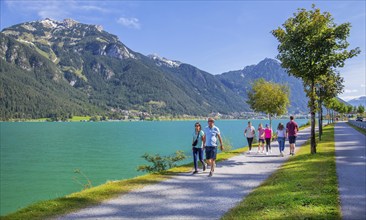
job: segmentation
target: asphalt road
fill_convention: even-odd
[[[339,185],[339,189],[341,202],[342,218],[346,220],[350,219],[358,219],[362,220],[366,219],[366,142],[365,144],[366,136],[360,133],[348,125],[344,122],[338,122],[335,127],[336,164]]]

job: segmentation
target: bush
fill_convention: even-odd
[[[152,155],[150,155],[146,153],[142,156],[146,161],[152,163],[152,165],[140,165],[137,169],[137,171],[139,171],[151,173],[157,173],[165,171],[176,166],[176,163],[183,160],[187,158],[183,151],[178,151],[174,154],[176,155],[166,156],[162,156],[158,154]]]

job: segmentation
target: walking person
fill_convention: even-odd
[[[266,124],[266,128],[264,130],[265,135],[266,147],[266,155],[269,155],[267,154],[272,153],[271,146],[272,133],[272,129],[270,128],[268,124]]]
[[[265,138],[265,134],[262,124],[260,123],[258,127],[259,138],[258,141],[258,149],[257,153],[262,153],[263,155],[264,151],[264,146]],[[260,147],[262,146],[262,151],[260,151]]]
[[[252,125],[250,121],[248,123],[248,127],[245,129],[244,134],[244,135],[247,139],[248,144],[249,148],[248,154],[250,154],[252,149],[252,145],[255,134],[255,129]]]
[[[295,146],[296,142],[297,134],[299,130],[298,125],[294,120],[294,117],[292,116],[290,116],[290,122],[287,123],[286,128],[286,134],[289,140],[290,148],[290,155],[294,155],[295,153]]]
[[[284,129],[284,125],[281,123],[280,122],[277,128],[276,135],[279,146],[280,156],[284,156],[285,143],[286,135],[286,130]]]
[[[211,169],[209,175],[207,176],[211,177],[213,175],[216,164],[215,163],[218,145],[217,143],[218,139],[220,143],[220,149],[223,150],[222,138],[221,137],[219,128],[214,125],[214,119],[209,117],[208,121],[208,125],[205,129],[204,131],[205,135],[205,142],[204,146],[206,154],[206,158],[207,162]]]
[[[197,160],[198,158],[201,163],[203,172],[206,170],[206,166],[203,159],[203,145],[205,138],[204,133],[201,128],[201,126],[199,122],[196,122],[195,125],[195,130],[193,134],[192,147],[193,157],[194,163],[194,167],[195,171],[192,173],[194,174],[198,173],[198,165]]]

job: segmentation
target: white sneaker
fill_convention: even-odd
[[[268,152],[266,152],[266,155],[268,155]]]

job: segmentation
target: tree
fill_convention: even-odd
[[[298,78],[302,79],[307,97],[309,97],[309,101],[308,105],[310,110],[311,118],[311,154],[316,153],[315,126],[315,114],[318,107],[316,101],[318,97],[316,93],[316,86],[322,77],[326,77],[335,72],[336,68],[344,66],[346,59],[353,57],[360,53],[359,47],[350,51],[346,50],[349,45],[346,38],[349,37],[351,25],[347,23],[336,25],[330,13],[326,12],[322,13],[313,4],[312,10],[300,9],[290,18],[280,27],[271,32],[276,37],[279,42],[278,49],[279,53],[277,57],[282,63],[282,67],[286,68],[290,74]]]
[[[352,105],[348,105],[347,108],[347,114],[352,114],[353,110],[353,106]]]
[[[256,80],[252,86],[252,90],[248,92],[248,100],[247,102],[254,111],[258,112],[262,112],[268,114],[270,119],[270,125],[272,128],[272,115],[281,115],[286,113],[289,105],[289,90],[288,86],[265,81],[262,77],[261,79]]]
[[[316,87],[318,99],[318,106],[319,106],[318,110],[319,123],[318,121],[319,133],[319,141],[321,141],[323,120],[323,109],[322,107],[324,103],[324,101],[334,98],[339,94],[343,92],[344,84],[343,86],[344,79],[340,75],[338,72],[332,72],[328,75],[320,77],[320,79]]]
[[[362,115],[365,111],[365,107],[363,105],[359,105],[357,109],[357,113],[361,115],[362,117]]]

